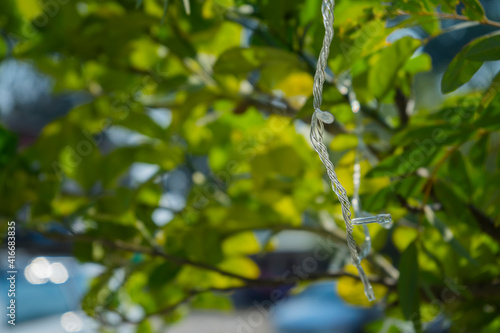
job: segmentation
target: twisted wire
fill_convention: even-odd
[[[333,27],[334,17],[334,8],[335,4],[334,0],[323,0],[322,5],[322,12],[325,29],[325,35],[323,41],[323,45],[318,60],[316,71],[314,78],[313,93],[313,102],[314,112],[312,117],[310,137],[313,147],[318,154],[327,171],[328,176],[331,182],[332,189],[337,196],[341,204],[343,218],[345,223],[347,235],[347,242],[351,257],[353,263],[357,269],[364,286],[366,296],[371,301],[375,299],[372,288],[364,271],[361,265],[361,258],[358,253],[357,246],[352,234],[353,228],[351,218],[350,202],[345,189],[340,182],[335,172],[334,165],[330,160],[327,148],[323,142],[324,122],[329,123],[333,121],[333,116],[325,112],[320,110],[322,99],[322,95],[325,78],[325,71],[329,54],[330,45],[334,35]]]
[[[316,68],[316,72],[314,78],[313,95],[314,99],[313,102],[313,106],[315,110],[319,110],[321,106],[322,102],[322,97],[323,87],[325,79],[325,70],[329,54],[330,45],[334,35],[333,25],[334,21],[334,8],[335,4],[334,0],[323,0],[322,5],[322,11],[323,19],[325,30],[325,34],[321,51],[318,60]]]

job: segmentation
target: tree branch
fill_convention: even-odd
[[[347,244],[346,235],[338,230],[329,230],[322,228],[305,226],[275,225],[271,225],[259,228],[244,228],[232,231],[235,233],[244,231],[267,230],[272,231],[276,233],[284,231],[301,231],[313,233],[335,242],[339,242],[343,244]],[[384,273],[384,277],[395,282],[399,276],[399,271],[386,259],[382,255],[375,253],[371,253],[366,259],[372,264],[380,269]],[[357,251],[360,251],[359,246]]]
[[[398,15],[413,16],[422,16],[435,17],[443,19],[450,19],[463,21],[474,22],[479,22],[480,24],[492,26],[500,29],[500,22],[490,20],[485,17],[479,21],[473,20],[464,15],[460,15],[455,13],[454,14],[435,12],[427,12],[412,13],[399,10],[397,12]]]
[[[306,65],[310,73],[314,75],[316,68],[316,59],[307,55],[307,54],[300,50],[295,50],[292,45],[291,45],[285,41],[281,40],[276,41],[275,36],[269,33],[269,31],[263,23],[257,20],[252,20],[232,15],[226,15],[226,19],[241,25],[243,27],[250,30],[261,37],[267,44],[278,48],[280,44],[289,51],[297,54],[297,55]],[[391,126],[390,126],[372,110],[366,106],[361,106],[361,112],[385,128],[385,129],[392,130]],[[325,80],[328,84],[335,85],[335,77],[327,73]],[[347,95],[343,95],[346,102],[349,103],[349,99]]]
[[[186,265],[210,271],[229,277],[235,278],[245,282],[247,287],[278,287],[286,285],[294,285],[298,282],[310,282],[327,279],[332,279],[344,276],[350,277],[359,280],[359,276],[344,271],[334,272],[324,272],[316,274],[310,274],[304,279],[296,279],[301,281],[289,282],[281,278],[260,278],[256,279],[247,277],[240,274],[233,273],[208,264],[174,256],[163,251],[157,248],[151,248],[125,243],[118,240],[112,241],[105,239],[97,238],[85,235],[71,235],[73,236],[51,233],[41,233],[47,237],[55,240],[72,242],[76,241],[91,242],[99,242],[104,246],[110,248],[135,253],[140,253],[156,257],[160,257],[180,265]],[[377,283],[385,285],[389,287],[396,283],[388,278],[376,278],[372,277],[368,279],[373,283]]]
[[[437,174],[439,170],[446,161],[455,151],[459,149],[460,145],[456,145],[458,146],[454,146],[446,152],[436,164],[432,173],[425,185],[424,190],[424,197],[422,203],[422,209],[427,205],[431,192],[433,185],[437,178]],[[423,218],[423,214],[421,214],[419,220],[419,224],[421,224]]]

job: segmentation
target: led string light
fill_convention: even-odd
[[[358,138],[358,146],[353,176],[354,184],[353,208],[357,218],[351,218],[351,205],[345,189],[340,182],[335,172],[333,163],[330,161],[328,152],[323,140],[324,123],[330,124],[334,121],[334,117],[331,113],[321,110],[323,87],[325,79],[325,71],[331,43],[334,33],[333,29],[335,0],[322,0],[322,13],[325,30],[322,48],[318,59],[313,88],[313,103],[314,111],[311,122],[310,138],[313,146],[325,167],[333,190],[342,205],[342,213],[346,228],[348,246],[353,264],[357,269],[361,280],[364,286],[364,291],[369,301],[375,300],[373,289],[364,270],[361,265],[361,260],[367,256],[371,248],[371,238],[366,223],[378,223],[382,225],[388,225],[392,222],[390,214],[380,214],[376,216],[370,216],[362,211],[359,198],[361,152],[366,149],[362,140],[362,128],[359,113],[360,105],[352,88],[350,77],[346,77],[337,87],[348,96],[352,111],[356,114],[357,120],[356,134]],[[357,245],[352,234],[354,225],[363,225],[365,240],[361,248],[361,253],[358,253]]]
[[[350,75],[347,73],[340,78],[337,87],[342,94],[347,95],[352,111],[355,116],[355,133],[357,140],[357,147],[355,157],[355,161],[353,173],[353,189],[352,206],[354,213],[358,218],[352,219],[352,225],[362,225],[365,239],[361,247],[360,259],[365,259],[371,250],[371,238],[367,224],[373,223],[377,223],[388,230],[392,225],[392,219],[390,214],[381,214],[373,216],[362,210],[361,201],[359,196],[359,192],[361,181],[361,162],[364,156],[372,166],[378,163],[378,159],[371,153],[364,143],[362,135],[364,128],[360,112],[360,104],[353,89]]]

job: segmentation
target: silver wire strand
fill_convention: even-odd
[[[314,111],[311,122],[311,128],[310,137],[313,147],[319,156],[326,169],[329,178],[331,182],[332,189],[337,196],[341,204],[343,218],[345,223],[347,235],[347,242],[353,264],[357,269],[361,280],[364,286],[365,294],[370,301],[376,300],[375,298],[372,287],[365,272],[361,265],[361,258],[358,252],[357,246],[352,234],[353,228],[351,218],[350,202],[345,189],[340,182],[335,172],[334,165],[330,160],[327,148],[323,142],[324,122],[329,123],[333,122],[333,116],[327,112],[321,111],[322,95],[325,78],[325,71],[329,54],[330,47],[334,34],[333,26],[334,20],[334,8],[335,4],[334,0],[323,0],[322,5],[322,13],[325,30],[325,34],[321,51],[318,59],[313,88],[313,103]]]

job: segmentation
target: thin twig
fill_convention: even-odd
[[[151,248],[125,243],[117,240],[113,241],[106,239],[97,238],[85,235],[66,235],[51,233],[43,233],[43,235],[49,238],[61,241],[67,241],[72,242],[76,241],[91,242],[99,242],[104,246],[113,249],[136,253],[140,253],[156,257],[161,257],[169,261],[182,265],[186,265],[210,271],[229,277],[235,278],[245,282],[247,287],[275,287],[295,284],[286,281],[281,278],[251,278],[238,274],[223,270],[217,267],[208,264],[174,256],[164,252],[156,248]],[[297,279],[303,282],[310,282],[327,279],[332,279],[345,276],[359,279],[359,276],[343,271],[336,272],[324,272],[316,274],[309,274],[305,279]],[[385,278],[370,277],[370,281],[388,286],[394,285],[395,281]]]
[[[422,212],[424,207],[426,206],[430,196],[431,190],[435,181],[436,181],[438,171],[444,163],[460,146],[461,145],[457,145],[448,150],[441,158],[436,165],[430,177],[425,186],[424,194],[424,198],[422,202]],[[422,221],[423,213],[420,217],[419,224],[421,224],[421,219]]]
[[[477,21],[470,18],[466,16],[453,13],[428,12],[423,12],[413,13],[398,10],[396,14],[401,15],[414,16],[435,17],[443,19],[450,19],[463,21],[474,22],[478,22],[483,25],[487,25],[495,27],[500,29],[500,22],[494,21],[489,19],[485,17],[481,20]]]

